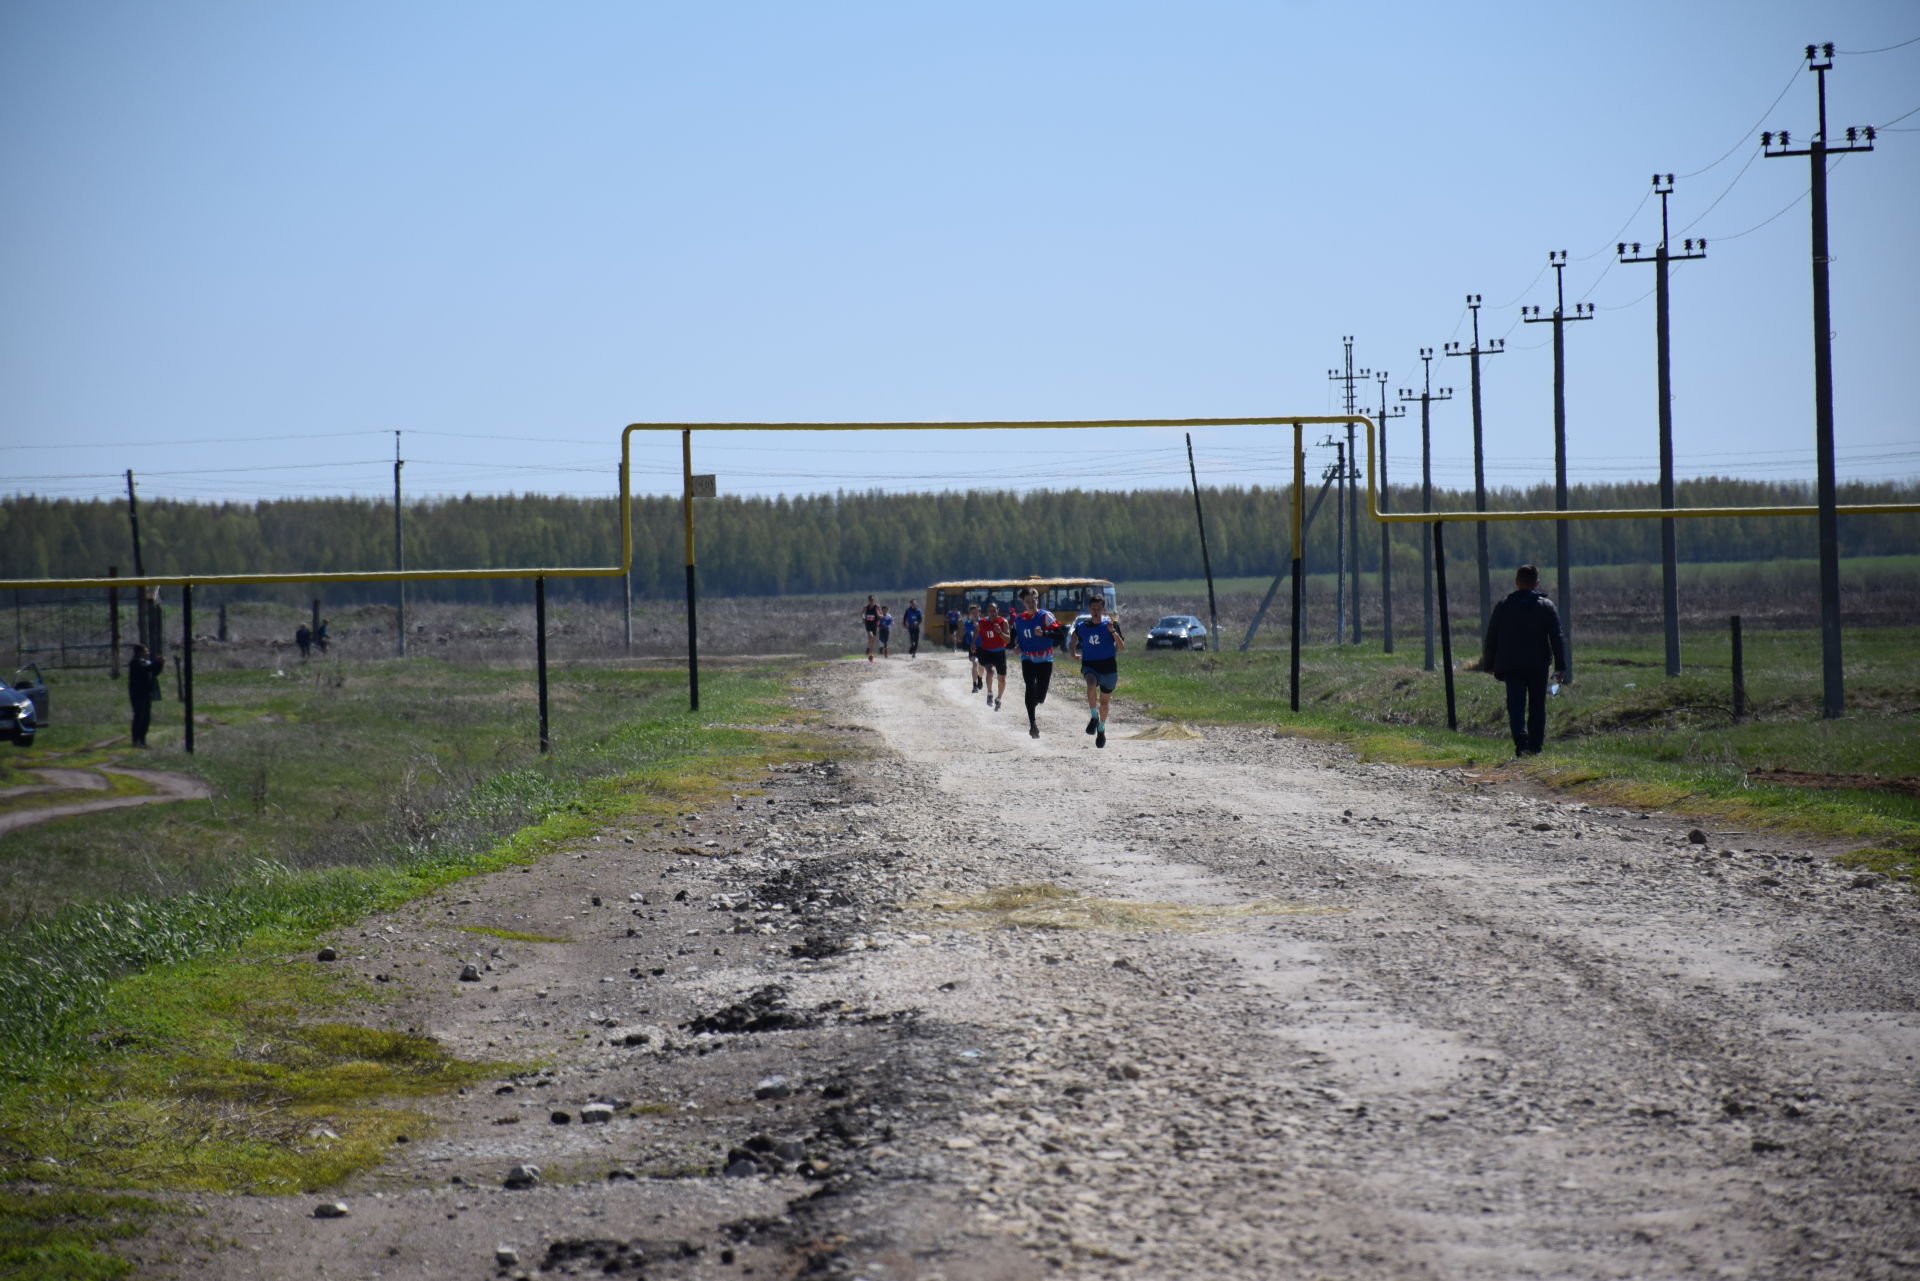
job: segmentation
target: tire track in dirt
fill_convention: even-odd
[[[57,775],[47,786],[64,790],[111,790],[112,784],[104,775],[119,775],[137,779],[154,789],[150,794],[118,795],[63,802],[0,812],[0,834],[52,820],[120,808],[213,797],[214,789],[201,779],[176,772],[120,766],[102,766],[91,769],[68,767],[32,771],[39,776]],[[11,790],[14,795],[28,794],[38,789],[30,786]]]

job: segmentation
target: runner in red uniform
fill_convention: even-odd
[[[986,697],[994,710],[999,710],[1006,681],[1006,651],[1011,639],[1011,626],[1009,620],[1001,615],[997,602],[988,601],[986,608],[986,616],[981,619],[977,630],[979,661],[985,673]],[[996,673],[998,678],[997,693],[995,686]]]

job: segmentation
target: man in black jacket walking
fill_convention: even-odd
[[[127,669],[127,685],[132,721],[131,730],[132,746],[147,747],[146,738],[150,723],[152,702],[159,690],[159,674],[165,660],[149,656],[148,648],[143,645],[134,645]]]
[[[1516,571],[1516,590],[1496,605],[1490,619],[1480,667],[1505,684],[1510,727],[1517,755],[1538,754],[1543,747],[1550,666],[1555,683],[1567,682],[1564,635],[1553,601],[1538,590],[1539,571],[1533,564],[1524,564]]]

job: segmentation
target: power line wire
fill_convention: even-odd
[[[1759,120],[1744,133],[1722,156],[1703,168],[1678,176],[1683,180],[1698,176],[1707,172],[1721,164],[1728,158],[1755,133],[1798,81],[1799,74],[1804,63],[1804,59],[1796,62],[1794,69],[1783,89],[1761,114]]]
[[[1847,56],[1856,56],[1876,54],[1893,51],[1920,42],[1920,35],[1895,44],[1874,49],[1860,50],[1837,50],[1837,52]]]

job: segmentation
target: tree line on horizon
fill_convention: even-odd
[[[1191,490],[1102,491],[873,493],[697,500],[697,545],[701,591],[717,595],[892,591],[947,579],[1061,573],[1139,580],[1198,577],[1202,566]],[[205,575],[292,572],[378,572],[393,565],[392,503],[365,498],[285,498],[246,503],[146,499],[140,512],[144,562],[149,573]],[[612,565],[619,562],[617,500],[528,494],[427,500],[404,506],[407,569]],[[120,501],[15,497],[0,502],[0,578],[61,578],[133,573],[127,510]],[[1201,489],[1212,568],[1219,577],[1273,575],[1288,558],[1289,488],[1227,486]],[[1757,516],[1680,521],[1679,556],[1693,562],[1800,560],[1817,554],[1814,518]],[[634,594],[642,599],[678,596],[685,588],[680,499],[654,496],[633,499]],[[1656,563],[1660,557],[1658,521],[1574,522],[1570,552],[1575,566]],[[1811,487],[1803,483],[1707,478],[1677,485],[1681,506],[1787,506],[1812,504]],[[1843,556],[1907,554],[1920,550],[1920,514],[1841,517]],[[1489,522],[1490,556],[1501,570],[1526,560],[1550,566],[1555,541],[1551,522]],[[519,601],[529,590],[522,579],[412,582],[409,600],[457,602]],[[1573,485],[1569,503],[1575,508],[1657,507],[1657,486],[1639,482]],[[1308,570],[1330,570],[1336,553],[1336,499],[1330,491],[1308,533]],[[1842,484],[1841,504],[1920,502],[1920,483]],[[618,578],[551,578],[548,593],[560,599],[618,601]],[[1551,485],[1498,489],[1489,502],[1497,510],[1549,510]],[[1395,573],[1417,574],[1424,528],[1400,525],[1392,534]],[[217,590],[209,599],[304,599],[309,589],[292,583]],[[390,584],[332,584],[327,595],[339,603],[390,599]],[[1361,514],[1358,551],[1362,572],[1379,570],[1380,527]],[[1417,510],[1418,490],[1394,485],[1387,494],[1387,510]],[[1471,491],[1435,492],[1437,510],[1472,510]],[[1474,539],[1457,525],[1448,564],[1471,562]]]

